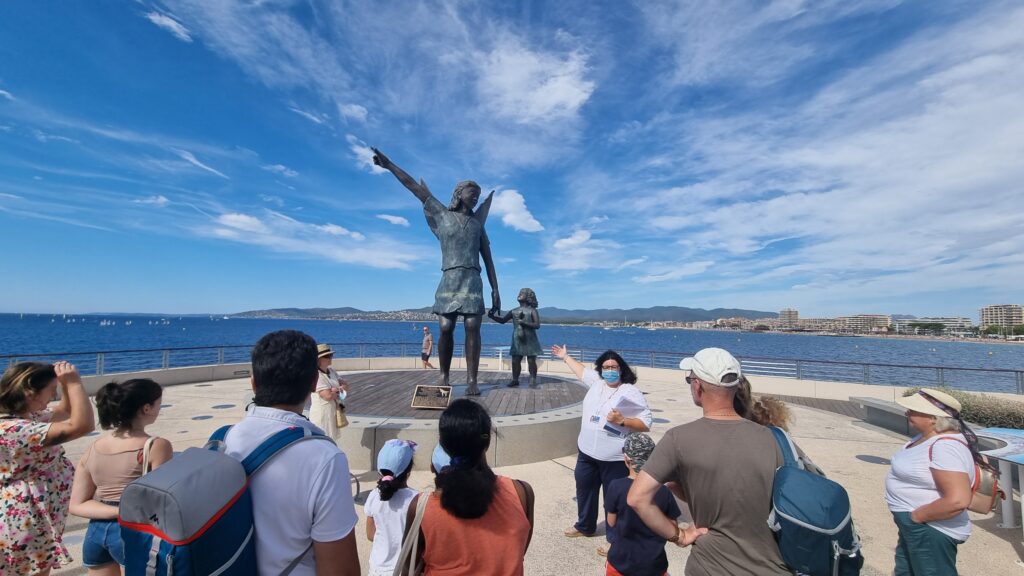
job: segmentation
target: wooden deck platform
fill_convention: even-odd
[[[410,406],[414,390],[417,385],[437,385],[439,381],[439,372],[435,370],[407,370],[403,371],[377,371],[343,375],[349,386],[349,395],[345,402],[347,413],[351,416],[383,416],[401,418],[438,419],[442,411],[434,409],[414,409]],[[528,376],[524,370],[519,388],[507,388],[512,376],[509,372],[479,372],[478,383],[482,396],[470,397],[485,406],[492,416],[511,416],[532,414],[566,407],[581,402],[587,390],[574,379],[538,374],[538,386],[533,389],[528,387]],[[452,370],[450,380],[453,384],[452,399],[464,397],[466,389],[466,372]]]

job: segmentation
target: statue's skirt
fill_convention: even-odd
[[[485,311],[483,296],[483,289],[480,270],[476,268],[457,267],[442,271],[443,275],[435,294],[435,302],[431,312],[438,314],[483,315]]]

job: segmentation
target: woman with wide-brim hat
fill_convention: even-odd
[[[337,440],[339,435],[339,429],[337,425],[336,408],[346,397],[348,389],[348,385],[331,366],[333,359],[333,351],[328,344],[318,344],[318,381],[315,390],[312,394],[309,415],[309,420],[324,431],[330,437]]]
[[[937,575],[956,574],[957,546],[966,541],[971,532],[971,522],[966,511],[972,496],[971,486],[975,480],[975,464],[989,467],[978,451],[976,436],[962,420],[960,402],[950,395],[939,390],[923,388],[911,395],[898,399],[897,403],[904,407],[910,426],[920,433],[892,457],[890,470],[886,478],[886,500],[899,532],[899,538],[895,552],[895,575]]]

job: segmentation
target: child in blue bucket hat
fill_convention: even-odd
[[[368,576],[391,576],[400,554],[407,512],[410,503],[419,492],[407,487],[407,482],[413,467],[413,457],[417,443],[407,440],[393,439],[386,442],[377,455],[377,470],[380,476],[376,489],[370,493],[364,506],[367,524],[367,537],[373,543],[370,555]]]

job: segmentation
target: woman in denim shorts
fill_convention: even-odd
[[[172,446],[166,439],[149,436],[144,429],[156,420],[161,409],[162,387],[150,379],[134,379],[121,383],[106,384],[96,395],[97,410],[101,427],[109,432],[96,440],[85,453],[76,469],[70,507],[70,513],[90,520],[83,544],[83,562],[91,575],[119,576],[125,561],[125,547],[133,544],[123,540],[117,518],[121,494],[128,483],[169,460],[172,454]]]

